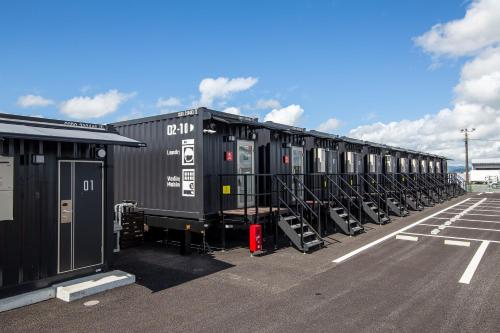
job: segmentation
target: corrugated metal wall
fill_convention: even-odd
[[[0,154],[14,157],[14,221],[0,221],[0,296],[13,287],[26,284],[32,284],[38,286],[44,286],[44,280],[62,278],[68,275],[57,275],[58,214],[58,159],[81,159],[88,158],[90,153],[90,146],[83,144],[46,142],[27,140],[7,139],[0,142]],[[104,207],[106,211],[105,220],[106,225],[105,240],[105,262],[112,250],[111,246],[112,226],[112,210],[109,200],[113,193],[108,191]],[[45,164],[32,164],[31,159],[33,154],[45,154]],[[109,170],[105,169],[105,179],[112,182],[107,175]],[[83,273],[78,271],[69,275],[75,275]]]
[[[124,200],[132,200],[137,201],[140,207],[145,209],[148,214],[198,219],[203,218],[203,137],[201,117],[196,115],[183,117],[171,117],[136,123],[116,125],[115,127],[120,134],[146,143],[147,147],[138,149],[123,147],[115,147],[115,202],[120,202]],[[182,196],[182,170],[195,168],[195,197]],[[182,166],[182,140],[194,140],[195,150],[195,166]],[[178,129],[187,123],[189,131],[181,133]],[[178,177],[178,181],[171,177]]]

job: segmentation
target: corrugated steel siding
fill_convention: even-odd
[[[13,287],[30,283],[39,286],[43,286],[47,283],[43,280],[62,278],[68,275],[57,275],[58,214],[58,159],[87,159],[90,154],[90,145],[10,139],[0,142],[0,154],[14,157],[14,221],[8,221],[0,222],[0,294]],[[105,196],[105,248],[105,263],[107,263],[108,257],[112,250],[112,191],[106,191]],[[45,154],[45,163],[37,165],[31,163],[32,154]],[[108,168],[104,169],[108,189],[113,180],[108,175]],[[71,276],[82,274],[82,271],[75,271]]]
[[[146,209],[149,213],[167,216],[174,216],[199,219],[203,217],[203,137],[201,117],[196,115],[182,117],[173,117],[138,123],[119,125],[115,126],[120,134],[146,143],[147,147],[138,149],[123,147],[115,147],[115,202],[120,202],[124,200],[131,200],[138,201],[140,207]],[[167,151],[181,150],[182,139],[195,139],[195,170],[196,180],[195,197],[182,197],[180,188],[167,187],[167,176],[175,176],[182,177],[182,168],[193,168],[188,166],[183,167],[181,161],[181,155],[167,155]],[[167,135],[167,125],[179,125],[186,122],[194,125],[194,130],[184,134]]]

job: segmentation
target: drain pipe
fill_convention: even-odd
[[[115,205],[114,208],[114,234],[116,242],[114,247],[113,252],[116,253],[120,252],[120,238],[121,230],[123,229],[122,224],[122,218],[124,211],[125,213],[126,208],[133,209],[137,207],[137,202],[133,202],[127,201],[128,202],[123,202]]]

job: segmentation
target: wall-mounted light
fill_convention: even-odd
[[[227,136],[224,138],[226,142],[232,142],[236,141],[236,140],[235,136],[229,135],[231,136]]]
[[[216,132],[215,130],[211,129],[204,129],[203,132],[205,134],[215,134]]]
[[[306,143],[304,139],[301,140],[301,145],[304,146],[305,146]]]
[[[290,143],[283,143],[282,146],[282,148],[291,148],[292,146],[292,144]]]
[[[252,131],[252,132],[249,133],[249,139],[252,140],[256,140],[257,138],[257,133]]]
[[[103,159],[105,158],[107,154],[105,149],[101,148],[99,149],[97,149],[96,154],[97,157]]]

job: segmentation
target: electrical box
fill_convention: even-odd
[[[376,154],[369,154],[367,158],[368,161],[367,166],[368,171],[366,172],[376,174],[374,173],[379,173],[381,168],[380,166],[381,164],[380,160],[380,156]]]
[[[346,172],[352,174],[354,174],[359,172],[361,167],[361,162],[360,155],[359,153],[351,152],[346,152],[346,161],[345,159],[346,167]]]
[[[393,168],[393,156],[391,155],[386,155],[385,158],[385,165],[386,173],[393,173],[394,169]]]
[[[415,158],[414,157],[411,161],[411,173],[418,173],[418,160]]]
[[[326,153],[325,149],[321,148],[315,148],[313,151],[315,162],[315,172],[319,172],[322,173],[326,172]]]
[[[421,160],[420,163],[420,173],[424,174],[427,173],[427,162],[425,160]]]
[[[403,157],[399,159],[400,167],[400,173],[408,173],[409,165],[408,158]]]
[[[429,165],[428,170],[429,173],[434,173],[434,163],[433,161],[429,161]]]
[[[13,220],[13,201],[14,179],[14,164],[13,157],[0,156],[0,221],[6,221]]]

